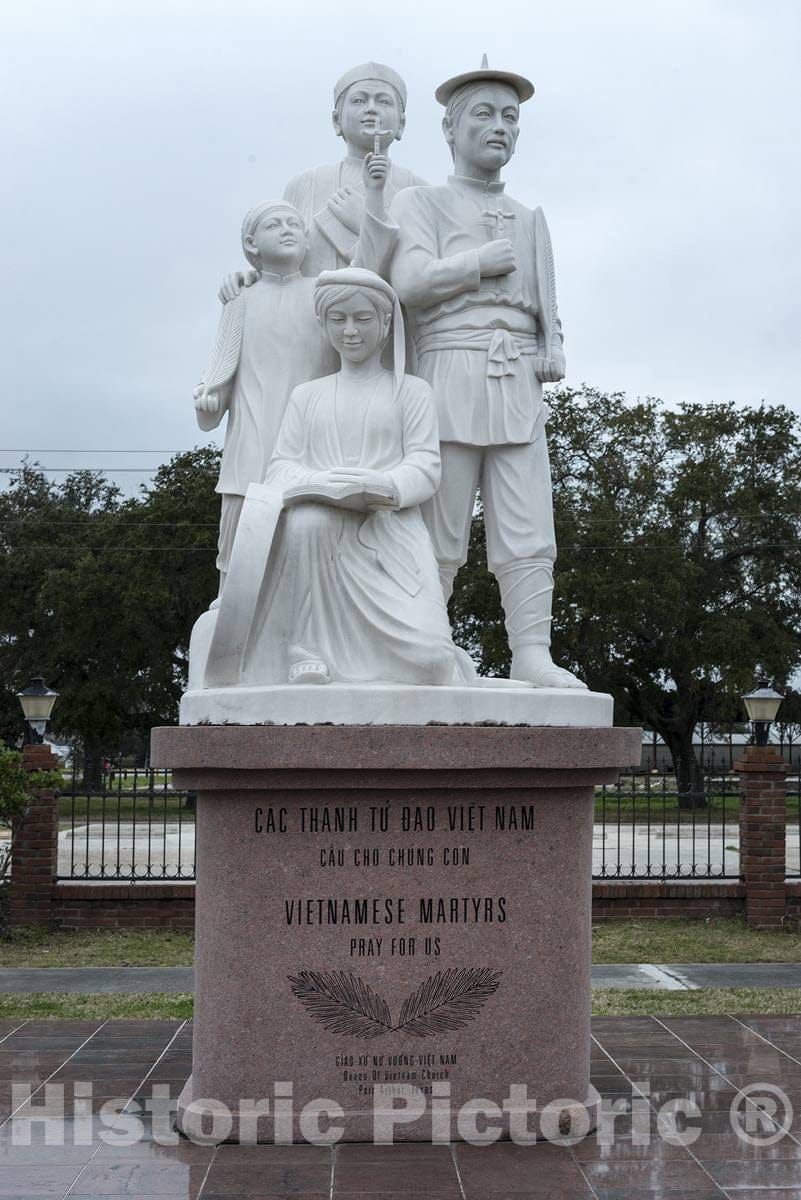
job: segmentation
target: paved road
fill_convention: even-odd
[[[660,824],[631,826],[621,825],[620,830],[610,816],[605,826],[595,823],[593,840],[593,874],[600,875],[605,865],[607,874],[614,875],[618,862],[625,873],[633,872],[641,876],[656,875],[663,871],[667,875],[675,875],[680,864],[682,872],[688,872],[693,863],[706,870],[706,864],[710,863],[710,875],[719,877],[724,869],[728,877],[737,878],[739,867],[739,828],[731,823],[707,827],[700,824],[694,828],[691,824],[662,828]],[[786,868],[788,873],[799,874],[799,825],[788,824],[786,832]]]
[[[696,990],[700,988],[780,988],[801,989],[801,964],[729,963],[708,963],[704,964],[611,964],[594,966],[592,972],[592,986],[599,988],[630,988],[662,990]]]
[[[720,876],[724,868],[728,876],[737,877],[739,858],[739,831],[736,823],[706,827],[701,823],[694,829],[691,824],[663,828],[656,820],[651,826],[624,824],[619,829],[610,811],[605,826],[597,823],[594,828],[593,851],[593,873],[600,876],[605,865],[608,876],[614,876],[619,862],[624,873],[645,876],[662,872],[672,876],[680,865],[686,873],[694,863],[704,866],[709,862],[712,876]],[[98,874],[102,862],[126,874],[136,862],[137,873],[144,874],[147,866],[170,877],[176,877],[179,864],[185,874],[191,873],[194,856],[194,826],[192,822],[170,823],[148,831],[146,823],[123,822],[118,825],[110,820],[105,829],[100,821],[76,826],[74,832],[63,829],[59,835],[59,873],[66,876],[72,872],[84,872],[87,862],[93,874]],[[798,825],[789,824],[787,830],[787,872],[798,873],[801,863]]]
[[[801,964],[610,964],[593,966],[592,985],[598,988],[628,988],[658,990],[696,990],[700,988],[801,988]],[[194,991],[193,970],[189,967],[130,967],[108,968],[0,968],[0,993],[47,992],[70,993],[133,993],[142,992],[182,993]]]
[[[60,831],[58,842],[58,867],[60,875],[80,874],[88,868],[96,876],[104,862],[108,870],[118,870],[123,875],[131,872],[134,862],[137,874],[143,875],[149,865],[153,872],[164,872],[169,877],[176,878],[179,866],[185,874],[191,873],[195,851],[195,829],[193,821],[156,823],[149,829],[146,820],[116,822],[110,812],[107,824],[93,821],[88,825],[76,823],[74,830],[68,828]]]
[[[194,988],[192,967],[119,967],[113,968],[91,967],[87,968],[0,968],[0,993],[45,992],[70,993],[93,993],[192,992]]]

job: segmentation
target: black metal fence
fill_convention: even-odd
[[[735,879],[739,878],[739,782],[736,775],[707,768],[701,789],[693,795],[679,793],[673,773],[664,770],[624,774],[616,786],[596,789],[593,876],[600,880],[694,880]],[[194,796],[172,787],[171,774],[165,770],[107,770],[95,788],[86,788],[75,773],[66,780],[61,797],[58,878],[71,880],[142,881],[191,880],[195,878]],[[787,796],[787,876],[801,879],[799,832],[801,824],[801,756],[791,765]]]
[[[674,775],[666,769],[623,775],[614,787],[603,787],[596,790],[593,877],[600,880],[689,880],[738,879],[740,875],[739,848],[740,785],[738,775],[719,769],[716,758],[706,763],[700,788],[694,793],[679,792]],[[801,877],[799,834],[801,823],[801,755],[791,763],[787,782],[786,875],[790,878]]]
[[[594,879],[737,879],[739,875],[739,781],[735,775],[707,772],[698,791],[690,793],[678,791],[674,775],[664,770],[622,776],[617,786],[597,788],[594,839]]]
[[[110,769],[104,771],[95,786],[86,786],[75,770],[66,780],[59,802],[59,846],[57,878],[70,880],[147,881],[191,880],[195,878],[194,796],[190,793],[172,788],[171,772],[148,769]]]

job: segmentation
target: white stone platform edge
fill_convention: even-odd
[[[190,690],[181,697],[180,725],[295,725],[299,724],[378,725],[476,724],[489,723],[514,726],[607,727],[613,726],[613,699],[611,695],[575,689],[537,689],[512,681],[496,680],[489,686],[426,686],[365,684],[287,685]]]

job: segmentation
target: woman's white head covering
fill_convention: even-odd
[[[354,288],[381,293],[392,302],[393,369],[395,393],[397,394],[403,382],[406,352],[404,322],[399,298],[392,286],[374,272],[362,268],[349,267],[322,272],[317,278],[315,292],[315,311],[319,320],[324,320],[325,305],[325,291],[330,288]]]

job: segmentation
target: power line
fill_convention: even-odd
[[[136,468],[124,467],[77,466],[67,467],[63,466],[49,467],[44,467],[37,465],[35,473],[77,473],[83,471],[94,473],[153,473],[159,470],[165,464],[158,464],[154,466]],[[0,467],[0,473],[23,473],[33,468],[19,467]]]
[[[173,546],[169,545],[153,546],[93,546],[89,544],[79,544],[67,546],[59,545],[38,544],[32,545],[21,544],[6,547],[16,553],[22,553],[34,551],[59,551],[71,555],[84,549],[97,553],[154,553],[159,551],[172,553],[185,552],[212,552],[217,553],[217,546]]]
[[[174,529],[184,530],[194,528],[215,528],[219,527],[219,521],[203,522],[194,522],[176,521],[159,523],[146,521],[124,522],[116,520],[113,513],[105,514],[89,513],[86,520],[66,522],[58,521],[43,521],[34,519],[26,520],[21,519],[4,522],[6,527],[12,526],[64,528],[85,528],[88,521],[92,521],[97,516],[107,515],[113,522],[115,528]]]
[[[5,548],[17,552],[48,550],[72,553],[78,550],[87,549],[99,553],[152,553],[158,551],[173,553],[177,552],[216,551],[216,546],[173,546],[169,545],[147,546],[95,546],[90,543],[76,544],[66,546],[58,544],[31,544],[20,543]],[[687,548],[683,542],[643,545],[636,543],[620,543],[597,546],[576,545],[560,547],[560,551],[582,553],[617,550],[646,551],[664,552],[673,549],[685,552]],[[750,553],[759,550],[800,550],[799,543],[755,543],[748,547]],[[724,553],[728,552],[719,548]]]
[[[118,529],[175,529],[218,528],[219,520],[204,522],[190,522],[178,519],[169,522],[137,521],[119,521],[113,511],[109,512],[101,511],[88,511],[84,519],[75,521],[49,520],[40,519],[33,516],[0,521],[0,528],[22,527],[26,529],[55,529],[86,528],[96,521],[107,519]],[[622,523],[615,518],[585,518],[581,526],[599,526]],[[567,528],[576,533],[574,522],[555,520],[556,528]],[[666,542],[662,544],[665,548],[672,546],[685,546],[683,542]],[[774,517],[797,517],[795,513],[780,514],[775,512]],[[775,545],[770,543],[753,543],[760,546]],[[693,536],[693,530],[688,530],[687,535],[688,539]],[[792,545],[785,543],[775,543],[780,546]],[[636,545],[636,542],[619,544]]]

